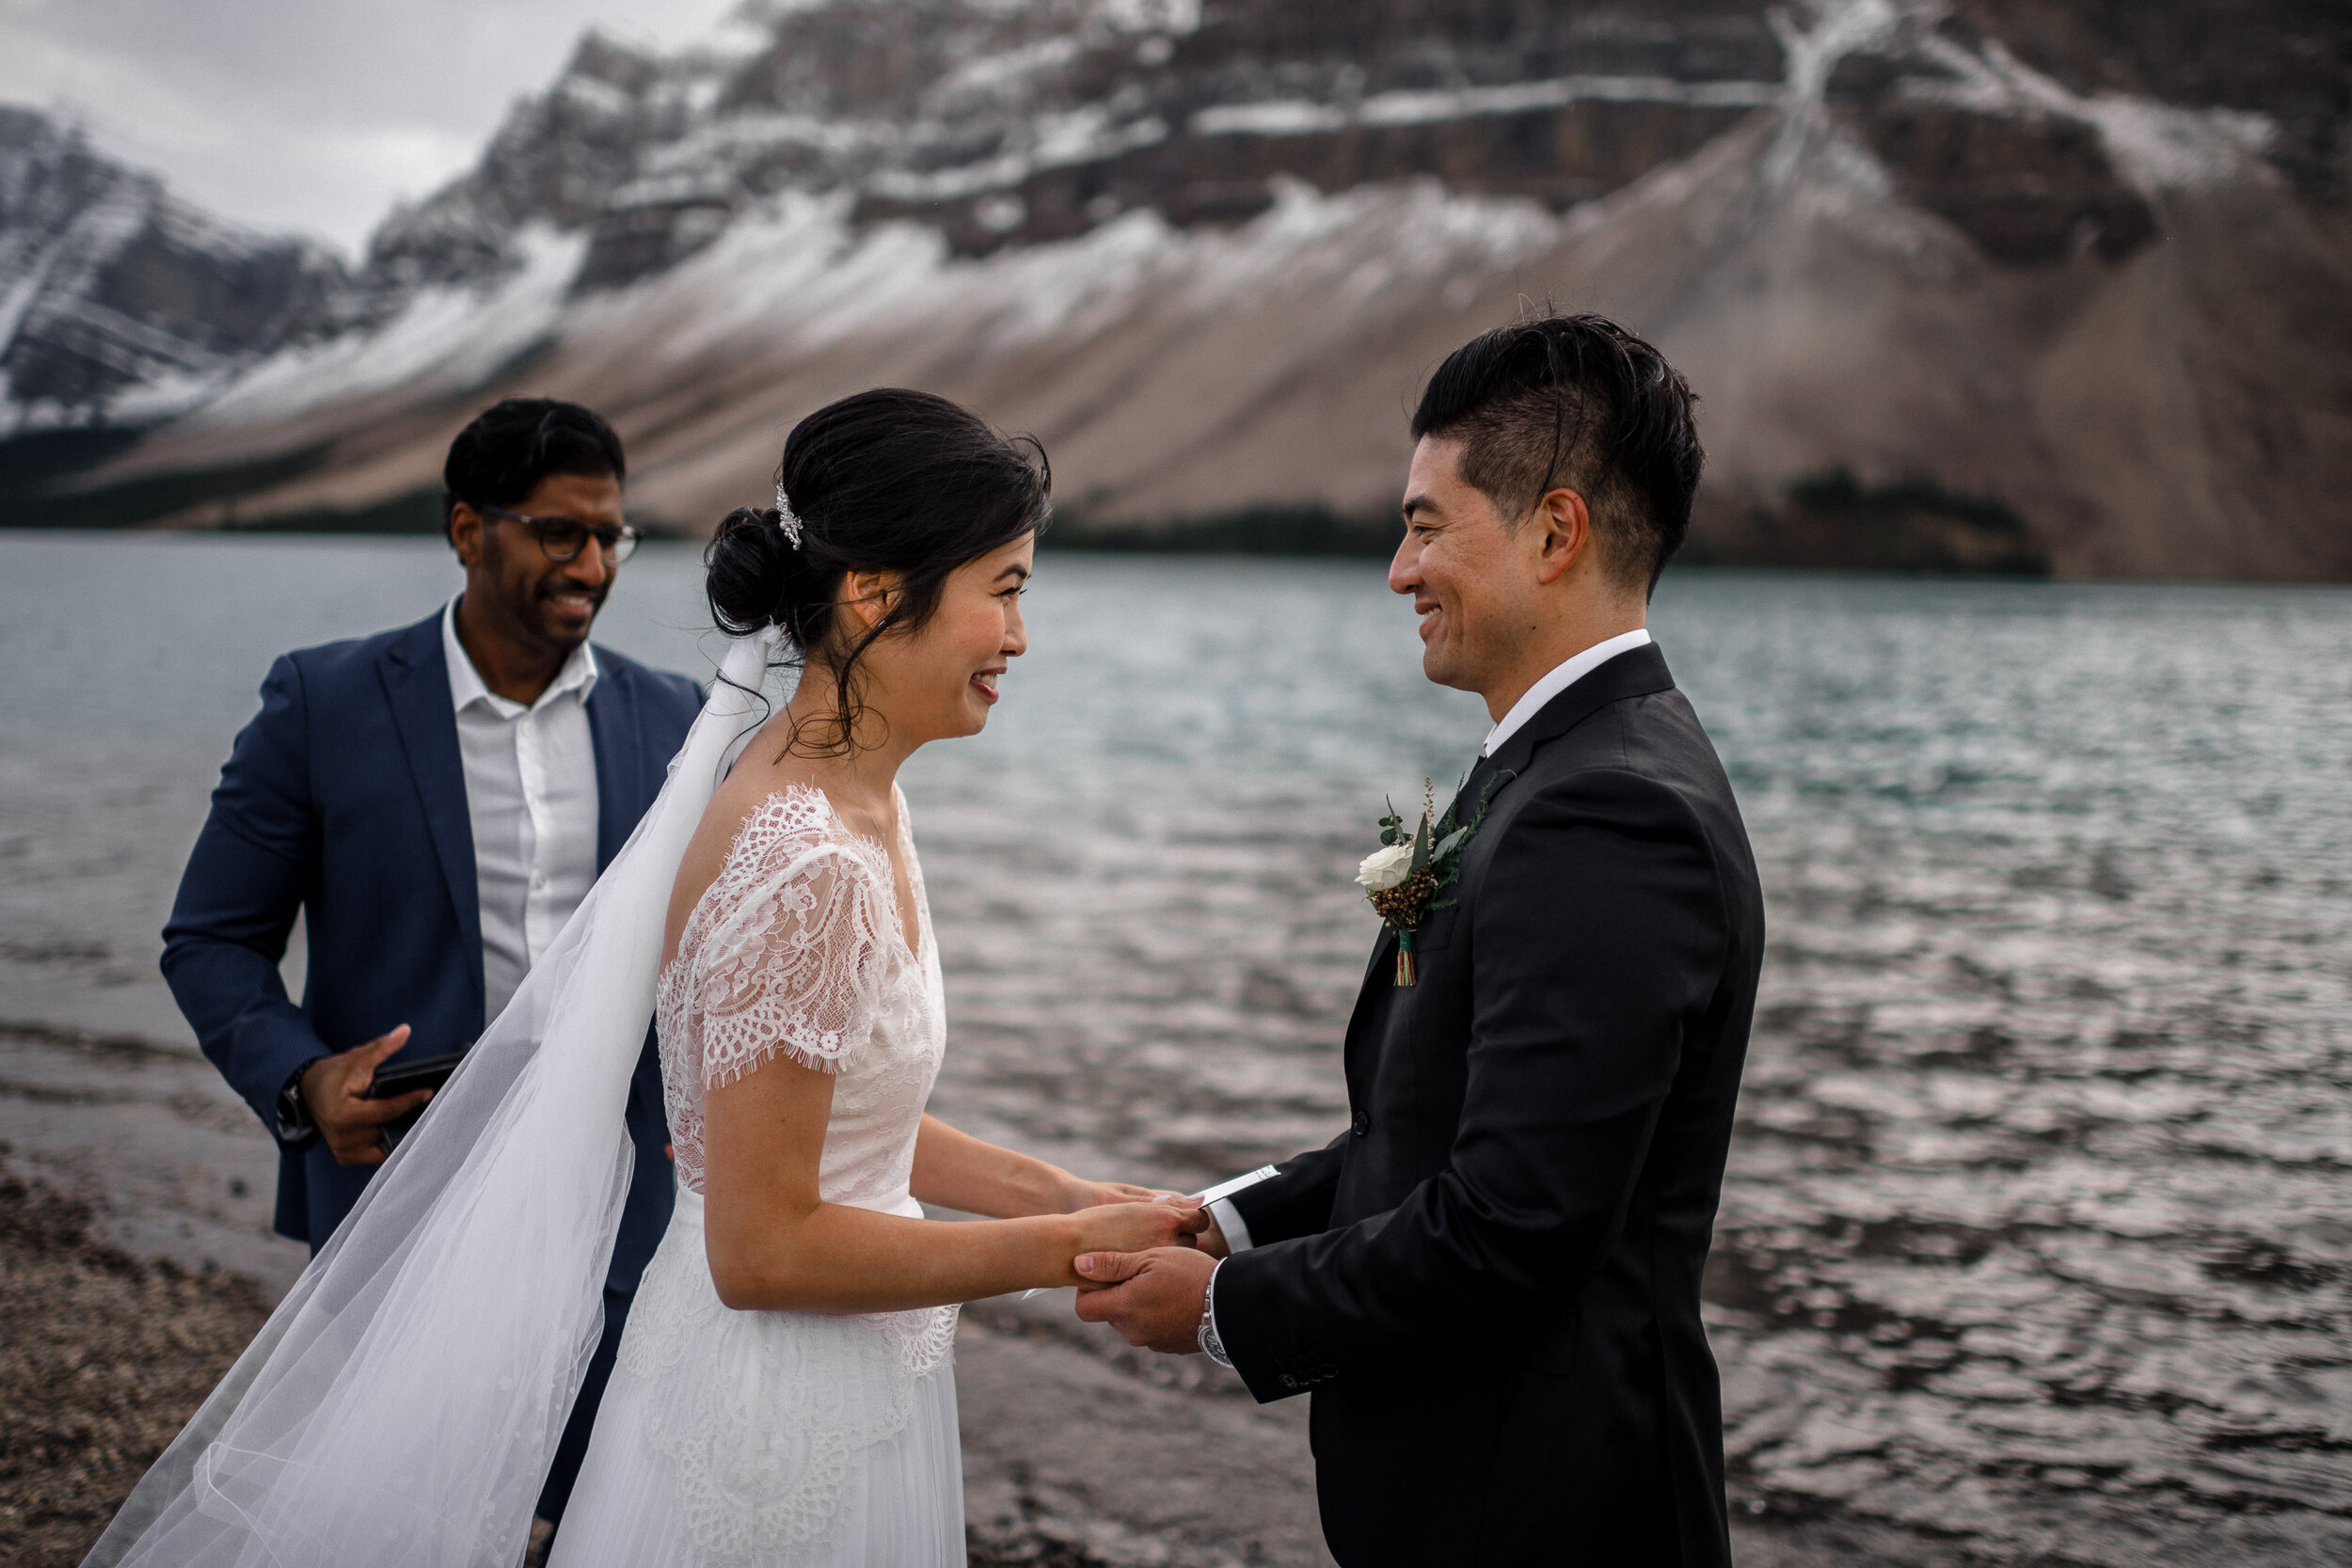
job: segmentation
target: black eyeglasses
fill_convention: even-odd
[[[552,562],[566,563],[578,557],[593,536],[605,557],[615,565],[629,559],[641,535],[632,526],[592,525],[567,516],[533,516],[493,506],[470,503],[482,515],[527,525],[535,532],[541,548]]]

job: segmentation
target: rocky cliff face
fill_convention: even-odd
[[[109,414],[135,419],[198,399],[202,388],[294,342],[347,325],[341,307],[349,291],[342,263],[313,245],[248,235],[214,221],[169,196],[156,179],[121,166],[94,152],[77,131],[38,114],[0,106],[0,430],[68,423]]]
[[[1724,559],[2195,575],[2352,576],[2352,10],[2317,0],[1825,0],[1788,8],[1731,0],[779,0],[724,45],[660,58],[591,37],[549,91],[518,106],[470,175],[385,224],[352,278],[292,260],[279,312],[229,333],[230,357],[126,374],[72,406],[118,420],[167,382],[202,405],[81,483],[98,489],[231,460],[267,476],[244,512],[363,507],[431,481],[453,398],[551,387],[605,406],[633,441],[639,504],[687,527],[757,491],[787,422],[822,398],[885,379],[931,385],[1048,440],[1075,514],[1136,530],[1271,507],[1349,516],[1385,512],[1403,462],[1400,407],[1438,356],[1533,296],[1618,314],[1660,339],[1700,386],[1713,462],[1699,550]]]
[[[513,236],[533,220],[592,236],[579,287],[614,287],[664,270],[718,234],[737,212],[787,193],[845,193],[859,225],[909,218],[942,229],[960,256],[1073,238],[1133,210],[1151,210],[1177,227],[1246,221],[1274,206],[1274,181],[1290,176],[1328,190],[1428,173],[1462,192],[1532,197],[1558,209],[1599,196],[1701,145],[1778,93],[1783,53],[1759,7],[1705,8],[1402,4],[1302,6],[1258,0],[1205,8],[1195,0],[1063,0],[1011,8],[968,0],[843,0],[843,4],[777,7],[766,42],[750,52],[651,59],[592,37],[553,91],[518,108],[474,173],[420,208],[396,215],[374,244],[370,269],[414,281],[481,280],[520,262]]]

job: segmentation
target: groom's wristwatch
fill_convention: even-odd
[[[273,1132],[281,1146],[291,1151],[299,1151],[318,1137],[319,1132],[301,1092],[301,1082],[310,1063],[306,1063],[292,1075],[280,1091],[276,1103],[277,1118]]]
[[[1197,1335],[1200,1347],[1214,1362],[1230,1369],[1232,1363],[1224,1348],[1216,1329],[1214,1315],[1214,1289],[1216,1271],[1213,1269],[1204,1296],[1204,1308]]]

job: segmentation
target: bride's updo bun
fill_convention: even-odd
[[[825,752],[845,750],[856,703],[856,663],[882,635],[918,630],[935,611],[946,579],[962,564],[1043,529],[1050,514],[1051,471],[1044,451],[1032,436],[1004,436],[966,409],[933,394],[894,387],[863,392],[829,404],[804,418],[788,435],[777,478],[800,527],[797,546],[774,508],[739,508],[722,520],[706,556],[707,599],[718,626],[738,636],[778,625],[790,647],[789,662],[821,665],[837,684],[839,733],[817,743]],[[836,612],[842,578],[849,572],[895,574],[898,587],[884,615],[870,630]]]
[[[733,635],[746,635],[775,622],[798,646],[802,644],[806,612],[821,601],[811,592],[795,592],[794,578],[813,575],[809,556],[790,545],[776,509],[743,507],[731,512],[721,521],[706,556],[707,598],[717,626]]]

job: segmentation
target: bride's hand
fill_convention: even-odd
[[[1184,1196],[1166,1189],[1158,1189],[1114,1181],[1094,1181],[1070,1176],[1062,1181],[1057,1195],[1062,1213],[1074,1213],[1102,1205],[1132,1203],[1149,1203]]]
[[[1136,1252],[1168,1246],[1192,1247],[1195,1236],[1208,1225],[1209,1217],[1204,1210],[1173,1202],[1126,1202],[1096,1205],[1074,1215],[1073,1258],[1089,1252]],[[1086,1283],[1066,1261],[1058,1284],[1077,1285]]]

